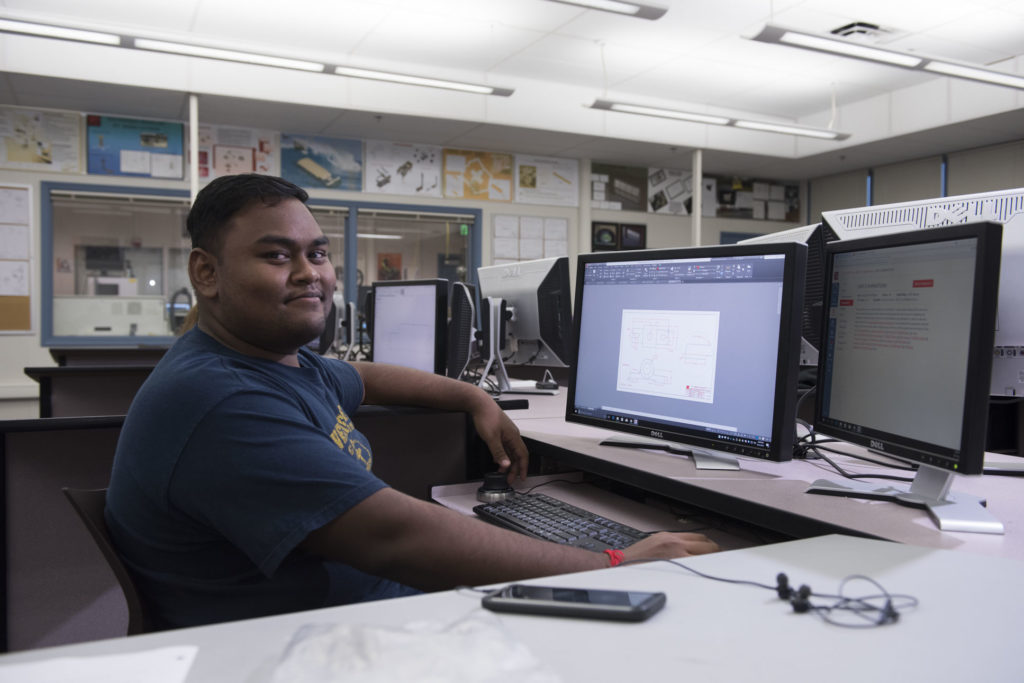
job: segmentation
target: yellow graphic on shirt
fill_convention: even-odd
[[[338,404],[337,409],[336,423],[331,433],[331,439],[339,448],[353,456],[369,470],[372,466],[372,454],[367,446],[358,439],[349,439],[350,434],[354,431],[354,426],[347,414],[346,414]]]

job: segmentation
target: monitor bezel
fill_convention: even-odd
[[[377,312],[377,293],[380,288],[386,288],[402,286],[432,286],[434,290],[435,313],[434,318],[434,374],[445,375],[447,339],[447,298],[448,280],[440,278],[405,280],[386,280],[373,282],[371,296],[373,312],[371,336],[372,341],[377,339],[377,326],[379,319]],[[371,344],[369,358],[371,362],[375,361],[375,344]]]
[[[570,370],[565,415],[566,421],[589,425],[615,431],[717,451],[775,461],[792,460],[795,435],[796,391],[799,368],[803,288],[806,271],[807,246],[796,241],[745,245],[724,245],[615,252],[598,252],[578,255],[573,314],[575,361]],[[579,357],[579,351],[586,266],[591,263],[756,256],[784,256],[782,309],[779,321],[779,347],[776,359],[773,413],[770,444],[766,447],[724,442],[705,432],[681,431],[678,425],[663,424],[659,430],[644,426],[619,423],[574,413]]]
[[[450,311],[446,329],[445,374],[449,377],[456,379],[462,379],[472,360],[476,341],[475,334],[478,327],[477,322],[476,287],[472,284],[459,281],[451,283],[448,304]],[[457,314],[460,305],[464,307],[461,311],[469,313],[469,329],[468,334],[465,338],[459,339],[456,334]],[[452,357],[454,348],[464,348],[466,357],[460,368],[451,367],[452,362],[461,360]],[[456,300],[462,302],[457,305]]]
[[[819,389],[815,396],[813,422],[815,432],[906,460],[929,465],[961,474],[981,474],[984,462],[992,355],[995,332],[1002,236],[1002,224],[991,221],[980,221],[948,227],[933,228],[848,240],[833,241],[826,244],[824,304],[821,333],[823,342],[817,371],[819,382],[824,378],[828,361],[827,338],[829,323],[828,304],[831,294],[835,254],[857,251],[975,238],[977,242],[966,379],[964,391],[963,427],[958,453],[946,447],[860,425],[845,427],[834,419],[827,419],[822,415],[825,393]]]

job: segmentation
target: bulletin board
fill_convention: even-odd
[[[0,184],[0,334],[32,334],[31,302],[31,186]]]

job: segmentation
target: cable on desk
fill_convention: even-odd
[[[814,593],[806,583],[795,590],[789,584],[786,573],[777,574],[775,586],[751,580],[720,577],[699,571],[677,560],[658,560],[684,569],[702,578],[737,585],[748,585],[776,592],[780,599],[788,600],[796,613],[815,613],[827,623],[844,628],[871,628],[896,623],[900,617],[900,611],[917,607],[919,602],[916,597],[906,594],[893,594],[884,589],[879,582],[867,576],[858,574],[848,576],[841,580],[837,594]],[[854,597],[846,594],[847,585],[855,581],[869,582],[879,592],[872,594]],[[831,604],[816,604],[810,601],[811,596],[834,600]],[[619,565],[642,563],[650,561],[640,559],[624,562]],[[850,621],[843,619],[848,616]]]
[[[807,460],[816,459],[823,460],[842,476],[853,480],[862,479],[880,479],[910,482],[914,479],[897,475],[877,474],[868,473],[856,474],[848,472],[832,459],[823,454],[823,451],[853,458],[880,466],[903,471],[916,472],[918,467],[911,465],[898,465],[878,460],[865,456],[831,448],[821,445],[827,443],[838,443],[839,439],[818,439],[816,434],[812,432],[798,439],[797,443],[794,447],[794,458]],[[808,453],[814,453],[814,458],[810,457]]]
[[[516,492],[522,495],[526,495],[531,493],[538,488],[556,483],[563,483],[577,485],[591,482],[584,480],[553,479],[548,481],[536,484],[527,489]]]

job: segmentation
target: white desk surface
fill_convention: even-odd
[[[774,585],[777,572],[786,572],[793,585],[807,584],[818,593],[835,593],[842,577],[863,573],[880,582],[888,592],[913,594],[921,605],[904,613],[896,624],[870,629],[845,629],[827,624],[813,614],[797,614],[770,590],[705,580],[667,563],[637,565],[533,580],[540,585],[663,591],[668,597],[666,608],[645,623],[629,624],[524,615],[495,616],[510,639],[522,643],[564,682],[638,680],[751,681],[789,683],[797,681],[1023,681],[1024,661],[1015,645],[1024,628],[1024,611],[1011,606],[1024,604],[1024,563],[873,540],[833,535],[685,559],[685,563],[706,573]],[[292,634],[304,624],[321,623],[397,627],[421,620],[453,623],[479,610],[479,595],[452,591],[420,596],[10,654],[0,657],[0,681],[12,681],[15,674],[6,665],[64,657],[139,652],[172,645],[196,645],[200,648],[186,680],[190,683],[268,682]]]
[[[796,460],[782,463],[740,457],[740,471],[698,470],[691,459],[656,451],[599,446],[600,439],[622,434],[564,420],[564,396],[552,397],[562,402],[563,410],[558,414],[555,400],[538,404],[534,415],[534,403],[519,415],[510,413],[524,437],[587,457],[593,462],[630,467],[720,496],[724,502],[732,498],[830,524],[853,533],[927,547],[968,550],[976,553],[1024,560],[1024,476],[957,476],[952,490],[987,498],[989,511],[1005,525],[1005,535],[939,531],[925,510],[884,502],[805,493],[808,484],[819,478],[842,480],[825,462]],[[835,459],[848,471],[913,475],[865,463],[860,460],[839,456]],[[747,522],[758,524],[759,519],[747,518]]]
[[[508,415],[515,421],[527,419],[564,417],[567,394],[567,387],[559,387],[558,395],[530,394],[507,394],[502,397],[512,399],[523,398],[529,401],[529,408],[506,411]]]

